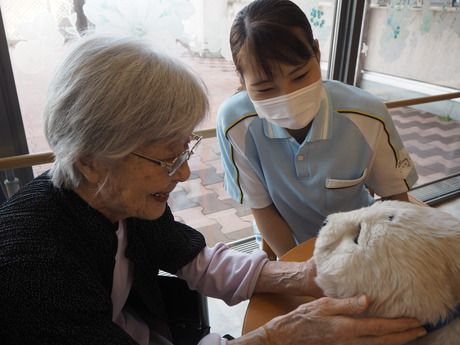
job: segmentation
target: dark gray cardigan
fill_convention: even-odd
[[[35,179],[0,207],[0,344],[99,344],[136,344],[121,328],[112,322],[112,310],[111,293],[117,243],[116,231],[118,227],[86,203],[74,191],[54,189],[46,173]],[[149,324],[151,320],[163,318],[162,301],[156,278],[159,269],[173,273],[192,260],[205,246],[204,238],[199,232],[181,223],[175,221],[168,206],[162,217],[154,221],[149,221],[131,218],[127,220],[128,244],[125,255],[135,264],[134,279],[128,302]]]

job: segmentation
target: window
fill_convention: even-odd
[[[147,37],[160,49],[179,57],[197,71],[207,84],[210,93],[211,109],[210,117],[201,125],[201,129],[215,128],[215,116],[218,107],[223,101],[237,90],[239,83],[232,60],[228,40],[230,26],[235,14],[250,0],[115,0],[111,1],[101,0],[0,0],[1,8],[24,126],[30,152],[41,152],[50,150],[42,133],[41,114],[45,101],[47,85],[70,43],[81,35],[85,30]],[[335,0],[310,2],[297,1],[310,19],[315,35],[319,39],[322,52],[322,59],[321,63],[324,75],[327,74],[335,7]]]
[[[454,7],[451,1],[372,1],[367,11],[360,49],[357,80],[359,87],[366,89],[386,100],[397,100],[455,92],[460,91],[460,79],[458,75],[460,64],[458,57],[460,53],[460,8]],[[410,107],[396,108],[391,111],[400,134],[417,166],[417,170],[420,176],[418,184],[424,184],[454,174],[460,173],[460,98],[451,100],[424,104]]]
[[[200,129],[215,128],[215,117],[219,104],[237,90],[239,83],[231,57],[228,41],[230,25],[235,15],[250,0],[61,0],[0,0],[0,4],[8,45],[29,151],[33,153],[50,151],[42,132],[41,112],[44,106],[47,86],[56,68],[72,41],[82,35],[85,30],[143,36],[149,37],[156,44],[161,44],[160,48],[178,57],[195,69],[204,80],[210,93],[211,109],[210,115]],[[200,149],[199,154],[191,159],[192,178],[173,192],[170,202],[176,216],[207,234],[208,241],[233,240],[252,234],[252,222],[249,210],[240,210],[238,205],[230,200],[222,188],[223,173],[218,152],[212,151],[218,148],[215,137],[204,141],[209,150]],[[322,76],[327,77],[335,15],[336,0],[306,1],[296,0],[311,22],[314,34],[320,43]],[[36,174],[48,167],[34,168]],[[236,216],[234,208],[239,210]]]

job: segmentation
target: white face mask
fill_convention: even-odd
[[[289,129],[300,129],[306,127],[313,119],[319,110],[321,103],[322,79],[319,80],[303,88],[288,94],[260,101],[251,100],[259,117],[264,118],[268,121],[281,127]]]

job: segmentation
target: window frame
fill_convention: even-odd
[[[6,157],[16,155],[28,154],[29,152],[21,113],[20,106],[13,73],[8,46],[1,9],[0,10],[0,157]],[[21,185],[29,181],[33,178],[33,172],[31,167],[14,170],[14,175],[18,177]],[[5,178],[5,172],[0,172],[2,177],[1,184]]]

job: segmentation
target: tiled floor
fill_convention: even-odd
[[[401,137],[413,160],[415,161],[419,178],[418,184],[422,184],[431,181],[456,173],[460,172],[460,122],[451,120],[449,121],[443,121],[438,116],[418,110],[410,108],[398,108],[391,111],[396,126]]]
[[[205,235],[209,244],[213,245],[217,242],[228,242],[252,235],[252,216],[250,210],[231,199],[223,187],[223,171],[220,161],[220,154],[216,138],[203,139],[203,144],[198,147],[196,154],[192,156],[189,163],[192,174],[188,181],[178,185],[175,191],[170,194],[170,206],[176,218],[197,229]]]

